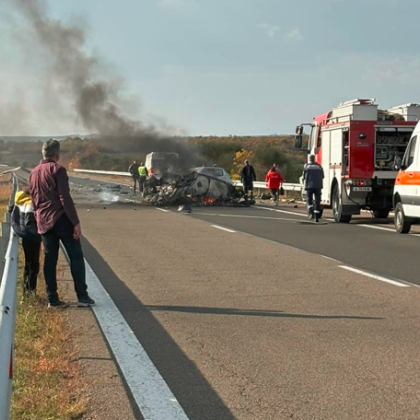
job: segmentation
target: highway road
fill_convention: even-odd
[[[317,225],[304,223],[303,210],[286,205],[275,208],[268,206],[245,208],[211,207],[196,208],[192,214],[181,214],[172,209],[159,209],[138,203],[104,203],[97,180],[72,178],[74,193],[84,232],[84,249],[87,260],[189,418],[196,420],[269,420],[420,419],[420,360],[418,348],[420,297],[417,256],[420,252],[420,234],[398,236],[386,222],[376,225],[362,218],[349,225],[331,223]],[[128,188],[123,200],[136,200]]]

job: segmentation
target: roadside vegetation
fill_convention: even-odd
[[[39,275],[37,297],[22,299],[23,268],[24,256],[20,247],[19,261],[18,288],[18,309],[16,330],[12,410],[11,420],[75,420],[81,418],[85,410],[84,390],[80,385],[80,373],[75,358],[70,332],[66,325],[63,312],[47,310],[43,276]],[[12,190],[9,176],[2,176],[0,180],[0,218],[4,220]]]
[[[19,270],[19,282],[18,309],[15,342],[15,358],[12,409],[12,420],[72,420],[81,419],[85,411],[86,405],[78,365],[75,361],[75,351],[72,345],[71,334],[65,323],[64,314],[59,311],[48,310],[46,300],[42,275],[39,279],[38,296],[27,298],[22,302],[22,294],[23,270]],[[21,252],[20,261],[24,258]]]
[[[189,153],[189,167],[217,165],[223,167],[235,178],[243,164],[243,157],[249,157],[256,170],[258,180],[264,180],[265,175],[273,163],[277,164],[288,182],[298,182],[307,156],[300,151],[296,151],[294,147],[294,136],[288,135],[275,135],[271,136],[230,136],[220,137],[214,136],[200,137],[173,138],[174,142],[181,143]],[[152,151],[160,151],[157,144],[145,146],[140,142],[128,139],[121,141],[117,139],[99,138],[90,138],[84,139],[76,137],[62,140],[62,163],[71,170],[77,168],[117,171],[126,171],[132,160],[144,161],[146,154]],[[37,164],[41,158],[42,142],[4,142],[0,140],[0,163],[4,163],[14,166],[21,166],[31,167]]]

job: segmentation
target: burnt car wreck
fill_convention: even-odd
[[[160,176],[153,175],[147,178],[143,195],[144,201],[157,206],[164,206],[177,205],[184,206],[188,209],[195,205],[248,206],[256,202],[246,199],[243,189],[235,186],[215,177],[195,172],[185,175],[179,175],[171,173],[165,173]]]

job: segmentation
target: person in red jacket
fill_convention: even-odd
[[[278,205],[278,200],[280,184],[285,181],[282,175],[277,168],[276,165],[273,165],[269,172],[266,174],[266,178],[267,186],[270,190],[272,195],[273,195],[273,199],[276,206]]]

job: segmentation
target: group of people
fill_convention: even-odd
[[[32,171],[29,178],[28,187],[16,193],[14,206],[10,210],[12,214],[11,220],[13,228],[17,235],[21,237],[25,256],[24,283],[24,297],[36,293],[38,276],[40,267],[40,251],[42,242],[44,249],[44,273],[49,307],[54,308],[67,307],[66,303],[59,298],[57,287],[57,266],[59,254],[60,240],[64,247],[70,260],[70,265],[79,307],[93,306],[95,302],[89,295],[87,291],[85,262],[80,239],[82,232],[80,221],[70,192],[69,179],[65,168],[58,164],[60,157],[60,143],[56,140],[49,140],[42,145],[43,160]]]
[[[321,194],[323,186],[324,173],[321,165],[317,163],[314,155],[310,155],[308,164],[305,165],[303,173],[304,186],[307,196],[308,217],[318,223],[321,216]],[[265,177],[267,186],[271,193],[274,202],[276,206],[278,205],[279,195],[283,195],[283,189],[281,185],[285,180],[275,163]],[[256,173],[254,168],[250,163],[247,159],[244,166],[241,171],[241,180],[243,185],[246,199],[249,193],[253,199],[253,184],[256,179]]]
[[[265,179],[268,188],[272,194],[272,198],[275,204],[278,205],[279,197],[281,195],[283,195],[283,189],[281,185],[285,180],[280,171],[275,163],[274,163],[271,168],[266,175]],[[245,160],[245,164],[241,171],[241,181],[243,185],[246,200],[249,198],[253,199],[253,185],[256,180],[256,173],[254,167],[250,164],[249,160]]]
[[[321,214],[321,194],[324,175],[322,167],[316,162],[314,154],[309,157],[309,162],[305,167],[303,173],[303,177],[305,184],[305,189],[307,193],[307,204],[309,217],[317,222],[319,221]],[[279,196],[285,194],[282,185],[285,180],[275,162],[266,175],[265,180],[270,191],[275,205],[277,206],[279,201]],[[243,186],[246,200],[250,199],[253,200],[253,185],[256,180],[256,171],[247,158],[240,173],[241,179]],[[147,178],[148,172],[142,161],[139,166],[135,160],[129,167],[129,171],[133,179],[134,194],[138,185],[139,192],[143,193],[144,189],[144,184]]]
[[[142,161],[139,166],[136,160],[134,160],[132,164],[130,166],[128,170],[132,177],[133,181],[134,194],[135,192],[136,194],[136,189],[138,184],[138,189],[140,193],[143,193],[144,189],[144,185],[146,181],[148,175],[148,171],[146,167]]]

